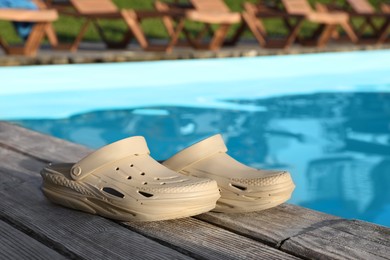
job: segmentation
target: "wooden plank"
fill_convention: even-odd
[[[60,260],[66,258],[55,251],[44,245],[20,231],[16,229],[4,222],[0,220],[0,259],[26,259],[49,260],[56,259]]]
[[[375,10],[368,1],[364,0],[347,0],[348,3],[353,9],[356,13],[373,14],[375,13]]]
[[[197,218],[219,226],[223,226],[227,229],[265,243],[277,247],[285,240],[296,235],[328,224],[340,219],[338,217],[322,213],[293,205],[283,204],[277,207],[262,211],[249,213],[235,214],[208,213],[197,216]]]
[[[119,11],[117,7],[112,1],[102,0],[70,0],[71,3],[77,11],[81,14],[110,13],[114,13]]]
[[[294,254],[311,259],[363,259],[390,259],[390,229],[366,222],[354,220],[338,220],[330,224],[304,233],[289,239],[280,247],[287,252],[294,252]]]
[[[193,218],[185,218],[181,219],[161,222],[129,223],[123,223],[131,229],[148,237],[152,237],[170,244],[178,248],[178,250],[184,250],[192,253],[194,257],[208,259],[297,259],[297,258],[278,250],[251,239],[239,235]]]
[[[0,122],[0,146],[17,151],[20,153],[28,154],[32,157],[44,162],[68,162],[77,161],[92,151],[83,146],[68,142],[64,140],[36,132],[14,125],[4,122]]]
[[[192,5],[196,8],[196,10],[204,12],[217,12],[221,13],[225,12],[226,13],[230,12],[230,10],[223,0],[212,0],[214,1],[206,0],[191,0]]]
[[[235,259],[245,257],[257,257],[269,259],[293,259],[295,258],[285,253],[248,238],[233,233],[196,219],[187,218],[178,220],[144,223],[135,222],[123,224],[132,230],[169,245],[178,250],[196,258]],[[101,221],[105,220],[99,217],[67,209],[50,203],[46,200],[39,190],[41,178],[38,174],[43,165],[43,163],[11,150],[0,148],[0,157],[6,159],[8,163],[4,166],[0,166],[0,179],[8,179],[9,176],[19,176],[11,178],[17,183],[12,187],[12,181],[5,182],[6,187],[4,196],[11,197],[0,203],[0,210],[5,212],[7,218],[17,221],[16,225],[26,225],[26,222],[30,222],[22,216],[33,216],[29,211],[34,210],[40,211],[38,215],[34,215],[35,222],[40,220],[42,227],[46,222],[50,222],[49,227],[44,229],[45,237],[54,236],[50,233],[60,221],[62,226],[58,229],[71,233],[74,228],[70,223],[64,224],[61,216],[65,215],[67,219],[75,219],[82,218],[84,222],[90,219],[98,219]],[[113,244],[109,243],[107,248],[115,248]],[[17,210],[11,205],[20,205]],[[91,224],[85,229],[94,229]],[[19,194],[14,199],[13,194]],[[66,154],[73,154],[71,150]],[[68,250],[74,252],[73,248]],[[225,244],[229,244],[228,249]],[[106,237],[112,237],[112,234]],[[27,228],[32,229],[29,225]],[[0,190],[0,194],[4,193]],[[47,216],[44,212],[48,212]]]
[[[41,178],[38,173],[44,164],[29,157],[0,147],[0,157],[5,163],[0,166],[0,180],[13,178],[17,180],[12,186],[12,181],[7,181],[5,187],[0,185],[0,218],[5,220],[30,234],[43,243],[69,257],[81,259],[181,259],[189,259],[190,258],[168,247],[164,246],[141,235],[127,229],[110,220],[101,217],[72,210],[50,203],[44,196],[40,189],[41,183]]]
[[[0,9],[0,20],[12,21],[29,22],[45,22],[54,21],[58,19],[58,13],[54,10],[28,10],[12,9],[8,9],[2,8],[4,9]]]

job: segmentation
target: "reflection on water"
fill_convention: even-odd
[[[17,122],[29,128],[95,148],[129,136],[138,135],[146,136],[153,157],[159,160],[165,159],[186,146],[216,133],[222,133],[230,154],[238,160],[256,167],[286,169],[292,172],[297,188],[290,202],[296,204],[348,218],[356,218],[390,226],[390,93],[327,93],[318,94],[286,96],[254,100],[229,100],[230,102],[266,107],[265,111],[257,112],[249,112],[204,108],[176,107],[155,107],[108,111],[97,111],[59,120],[26,120]]]

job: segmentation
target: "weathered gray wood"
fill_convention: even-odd
[[[4,122],[0,122],[0,146],[6,147],[9,149],[13,149],[23,153],[29,154],[29,155],[45,162],[72,162],[80,159],[92,151],[83,146],[50,136],[46,135]]]
[[[58,206],[49,202],[40,191],[41,179],[38,172],[44,164],[29,157],[0,147],[0,156],[2,163],[0,167],[0,180],[11,179],[16,175],[14,186],[11,181],[5,182],[5,186],[0,186],[0,218],[5,219],[20,229],[24,230],[46,244],[65,255],[76,258],[91,259],[188,259],[188,257],[174,250],[127,229],[110,220],[94,215],[88,214]]]
[[[41,260],[66,259],[65,257],[34,239],[4,222],[0,220],[0,259],[34,259]]]
[[[263,242],[270,245],[278,247],[281,242],[288,238],[296,235],[331,223],[340,218],[330,215],[307,209],[297,206],[286,204],[279,205],[281,206],[258,212],[238,214],[234,214],[208,213],[197,216],[197,218],[226,228],[233,231]]]
[[[330,224],[304,233],[291,238],[284,243],[281,248],[287,252],[293,252],[294,254],[313,259],[363,259],[390,259],[390,229],[384,227],[361,221],[353,220],[337,220]]]
[[[163,241],[183,250],[194,253],[196,258],[201,257],[207,259],[297,259],[295,257],[251,239],[238,235],[210,224],[191,218],[182,219],[160,222],[138,223],[123,223],[137,232],[145,235]]]

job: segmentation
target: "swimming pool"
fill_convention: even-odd
[[[390,62],[390,51],[369,51],[365,52],[336,53],[245,58],[127,63],[0,68],[0,119],[15,122],[28,128],[96,148],[128,136],[143,135],[147,140],[153,157],[161,161],[186,146],[216,133],[222,133],[231,155],[241,161],[256,167],[286,169],[291,172],[297,186],[290,203],[299,205],[348,218],[358,218],[390,227]]]

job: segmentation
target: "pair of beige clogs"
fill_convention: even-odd
[[[212,210],[218,212],[247,212],[261,210],[276,206],[286,201],[290,198],[295,186],[288,171],[275,171],[254,169],[240,163],[227,154],[227,149],[221,135],[214,135],[181,151],[161,164],[152,158],[144,138],[140,136],[127,138],[108,145],[92,153],[76,163],[66,163],[49,165],[40,171],[43,178],[43,192],[51,201],[67,207],[110,218],[123,221],[137,220],[142,221],[151,221],[172,219],[196,215]]]

